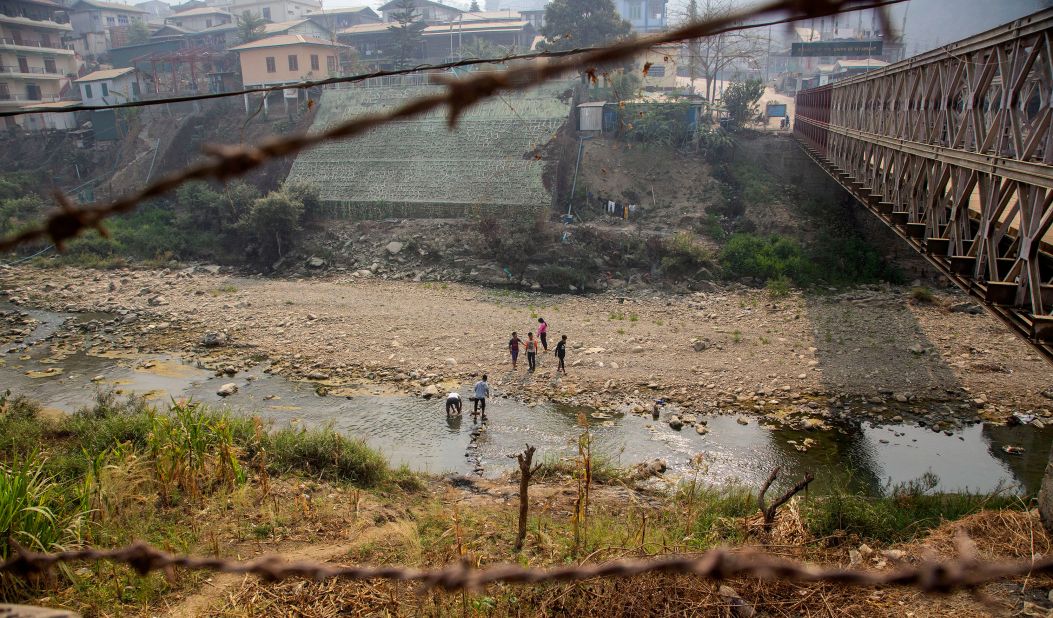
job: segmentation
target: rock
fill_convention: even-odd
[[[850,549],[849,554],[850,566],[857,566],[862,563],[862,559],[861,555],[859,551],[854,549]]]
[[[437,387],[434,385],[429,385],[422,390],[421,396],[426,399],[429,399],[433,397],[438,396],[439,393]]]
[[[669,426],[673,429],[678,431],[681,430],[684,425],[683,421],[676,415],[672,415],[669,420]]]
[[[161,306],[168,305],[168,301],[164,296],[160,295],[152,296],[148,301],[149,306]]]
[[[720,585],[718,592],[719,595],[727,600],[731,615],[737,618],[753,618],[756,614],[756,610],[748,602],[741,598],[735,590],[729,586],[725,585]]]
[[[667,465],[665,461],[660,459],[655,459],[649,462],[641,462],[632,467],[632,478],[639,480],[649,478],[663,474],[667,469]]]
[[[315,370],[309,373],[306,377],[310,380],[328,380],[330,376],[323,372]]]
[[[444,363],[448,366],[455,366],[457,363],[456,359],[452,357],[449,357],[444,360]]]
[[[949,311],[953,313],[964,313],[974,315],[978,315],[983,313],[983,310],[980,306],[973,303],[965,302],[953,304],[949,307]]]
[[[709,349],[711,345],[709,341],[704,339],[693,342],[693,349],[697,352],[701,352]]]
[[[749,420],[745,417],[744,416],[741,416],[737,417],[736,422],[741,425],[747,425],[749,424]]]
[[[200,267],[204,271],[210,274],[214,275],[220,273],[221,267],[217,265],[205,265]]]
[[[910,352],[916,355],[921,355],[925,354],[926,350],[924,347],[918,344],[909,348]]]
[[[890,560],[898,561],[903,560],[906,556],[906,552],[902,550],[891,549],[881,551],[882,555]]]
[[[108,285],[108,291],[111,292],[116,292],[118,288],[118,286],[116,282],[112,281],[110,281]]]
[[[217,396],[226,397],[234,394],[238,392],[238,386],[234,383],[228,383],[221,386],[217,392]]]
[[[404,246],[403,242],[393,241],[387,244],[385,248],[388,253],[392,255],[396,255],[401,252]]]
[[[1019,412],[1015,412],[1007,418],[1007,425],[1012,426],[1026,425],[1032,423],[1035,419],[1034,415]]]
[[[326,264],[325,260],[321,258],[316,257],[312,257],[307,260],[306,264],[308,268],[316,269],[323,268]]]
[[[202,339],[201,343],[204,347],[209,348],[220,347],[226,345],[228,342],[228,337],[225,333],[217,332],[207,332]]]
[[[696,424],[695,427],[696,433],[700,435],[703,435],[707,434],[709,430],[706,426],[701,424]]]

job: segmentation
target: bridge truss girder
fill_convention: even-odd
[[[808,154],[871,211],[963,289],[980,299],[988,308],[1053,362],[1053,57],[1053,10],[1045,10],[992,30],[870,73],[798,93],[794,133]]]

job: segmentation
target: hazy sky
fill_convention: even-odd
[[[911,0],[891,8],[895,25],[899,27],[905,10],[907,15],[905,33],[908,46],[907,53],[913,55],[982,31],[1053,5],[1053,0]],[[369,4],[375,8],[383,3],[366,0],[323,0],[324,8],[333,8]],[[681,13],[686,0],[670,0],[669,13],[673,15]],[[756,3],[756,0],[734,0],[736,4],[744,7]],[[466,5],[471,1],[447,0],[450,5]],[[480,6],[486,2],[480,0]]]

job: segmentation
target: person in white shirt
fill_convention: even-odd
[[[473,416],[477,414],[481,411],[482,415],[482,420],[487,420],[486,413],[486,399],[491,393],[490,388],[487,382],[488,376],[483,375],[481,380],[475,383],[474,387],[473,408]]]
[[[458,392],[451,392],[447,394],[446,403],[446,410],[447,416],[452,416],[455,412],[458,417],[462,414],[462,401]]]

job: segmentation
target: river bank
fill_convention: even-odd
[[[498,392],[525,402],[550,401],[608,411],[648,413],[659,398],[687,413],[761,413],[773,422],[821,425],[831,418],[920,418],[940,431],[980,420],[1005,420],[1016,411],[1048,419],[1053,413],[1049,367],[1022,342],[958,295],[938,292],[933,303],[915,303],[908,288],[873,286],[839,292],[771,298],[766,292],[734,286],[705,293],[673,295],[645,290],[631,295],[548,295],[448,284],[394,282],[347,274],[304,281],[225,276],[215,267],[155,271],[22,268],[3,270],[0,281],[8,298],[22,307],[111,314],[111,320],[86,321],[64,341],[106,353],[175,353],[217,371],[238,372],[266,362],[271,373],[314,382],[336,396],[377,390],[414,394],[472,382],[485,372]],[[538,316],[550,322],[550,337],[569,336],[568,376],[557,376],[553,357],[543,355],[537,373],[511,369],[506,344],[513,329],[522,335],[536,328]],[[24,335],[23,318],[8,315],[8,342]]]

